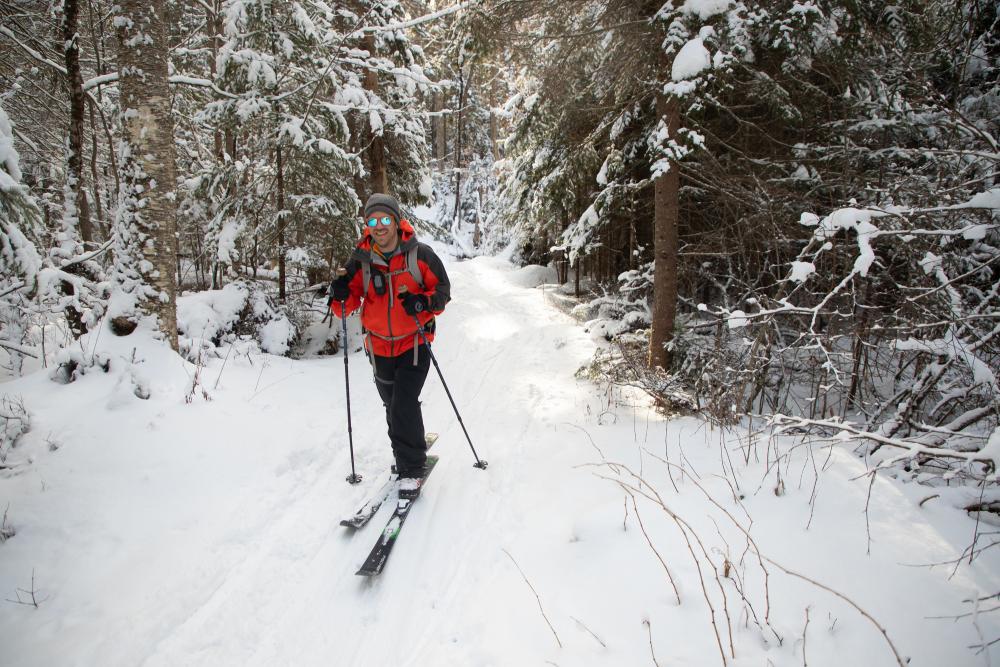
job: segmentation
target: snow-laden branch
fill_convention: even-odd
[[[119,74],[117,72],[113,72],[91,78],[83,82],[82,88],[85,92],[99,86],[111,83],[117,82],[119,78]]]
[[[224,97],[231,99],[241,99],[241,96],[222,89],[217,86],[211,80],[199,77],[195,77],[175,74],[168,77],[168,82],[174,84],[186,85],[209,88],[214,92]]]
[[[360,37],[366,34],[372,34],[386,32],[392,32],[413,27],[439,19],[462,10],[474,4],[478,4],[479,0],[467,0],[458,4],[411,20],[389,24],[382,26],[372,26],[360,28],[349,35],[349,37],[354,38]]]
[[[177,85],[184,85],[209,89],[223,97],[234,100],[242,100],[242,96],[222,89],[209,79],[180,74],[176,74],[168,76],[168,82]],[[454,115],[458,111],[451,109],[442,109],[438,111],[416,111],[397,109],[392,109],[398,113],[411,117],[427,118]],[[380,111],[390,107],[362,106],[326,103],[324,107],[332,111],[346,112],[351,111],[358,111],[368,113],[372,111]],[[100,85],[105,85],[115,83],[119,80],[119,74],[115,72],[92,78],[84,82],[83,88],[85,92]],[[410,72],[396,68],[392,69],[371,67],[359,61],[347,63],[364,67],[387,74],[408,76],[419,82],[420,80]],[[298,89],[273,96],[262,98],[268,102],[280,102],[310,84],[306,84]]]
[[[242,99],[239,95],[224,90],[218,87],[214,82],[209,79],[180,74],[175,74],[168,77],[168,82],[172,84],[184,85],[207,88],[212,90],[221,96],[231,99]],[[118,72],[113,72],[89,79],[82,84],[82,90],[87,91],[99,86],[117,83],[121,77]]]
[[[37,359],[38,355],[33,351],[25,347],[11,343],[7,341],[0,339],[0,347],[10,350],[22,355]],[[0,414],[3,418],[9,415],[4,414]]]
[[[778,413],[770,418],[777,427],[776,434],[788,428],[802,428],[811,427],[835,430],[840,433],[832,438],[844,442],[860,440],[869,440],[883,445],[905,450],[906,453],[884,463],[880,467],[890,465],[922,455],[930,457],[947,458],[965,461],[969,463],[975,462],[992,464],[995,470],[1000,469],[1000,452],[983,450],[967,452],[926,445],[910,440],[887,436],[877,433],[863,430],[848,422],[834,419],[816,419],[791,416]]]
[[[67,73],[66,68],[47,58],[39,52],[19,40],[15,34],[7,27],[0,25],[0,33],[8,37],[12,40],[23,50],[38,61],[59,72],[65,76]]]
[[[983,238],[991,230],[999,226],[992,223],[972,225],[959,229],[920,229],[882,230],[871,224],[871,220],[891,216],[906,220],[908,216],[969,210],[1000,210],[1000,188],[993,188],[977,194],[967,201],[959,204],[945,206],[916,208],[894,207],[884,208],[874,207],[838,209],[821,219],[810,213],[803,213],[799,224],[817,227],[813,241],[823,242],[843,230],[852,229],[856,232],[859,254],[849,273],[813,307],[795,306],[783,298],[776,299],[779,307],[748,313],[738,310],[718,313],[720,318],[726,320],[731,328],[741,328],[754,320],[766,319],[776,315],[812,315],[812,327],[831,300],[850,284],[856,276],[866,277],[869,269],[875,260],[873,241],[881,237],[933,236],[960,237],[971,240]],[[808,247],[793,264],[791,274],[785,279],[797,283],[803,282],[816,271],[814,262],[804,261]],[[955,281],[939,277],[943,282],[934,290],[943,289]],[[817,251],[816,256],[823,252],[825,245]],[[970,275],[983,268],[978,266]]]
[[[11,294],[18,291],[27,286],[27,283],[22,281],[18,281],[2,292],[0,292],[0,299]]]
[[[64,263],[58,267],[62,270],[66,269],[74,265],[89,261],[99,256],[111,248],[113,244],[113,240],[108,240],[96,249],[88,253],[86,253]]]

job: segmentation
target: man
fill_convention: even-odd
[[[450,299],[450,283],[442,262],[430,247],[417,241],[413,228],[402,216],[399,203],[394,197],[384,194],[373,194],[364,209],[364,233],[341,275],[331,283],[329,305],[335,316],[341,317],[343,305],[348,315],[361,306],[361,322],[365,332],[365,346],[372,359],[377,389],[385,406],[388,431],[402,488],[415,493],[423,476],[426,459],[425,435],[419,396],[429,370],[430,355],[420,340],[416,320],[422,325],[427,341],[433,341],[436,319]]]

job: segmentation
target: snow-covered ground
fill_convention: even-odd
[[[0,545],[0,598],[28,600],[33,578],[39,607],[0,602],[0,665],[650,665],[885,665],[944,666],[1000,664],[1000,645],[979,654],[968,647],[1000,637],[1000,618],[964,601],[1000,592],[1000,554],[988,549],[971,562],[952,563],[972,541],[975,525],[942,497],[918,504],[934,491],[878,477],[870,488],[863,464],[847,450],[794,448],[792,441],[750,437],[748,429],[720,432],[693,418],[665,420],[640,395],[575,378],[597,344],[533,285],[550,278],[543,272],[483,257],[449,264],[454,299],[441,319],[434,350],[479,454],[491,464],[480,472],[433,368],[423,395],[425,422],[442,436],[434,449],[442,458],[403,530],[383,575],[371,581],[353,574],[378,536],[389,508],[357,534],[339,526],[390,464],[383,413],[365,358],[351,343],[350,370],[357,465],[366,483],[350,487],[342,357],[287,359],[240,346],[200,370],[200,389],[189,392],[196,369],[138,334],[85,339],[83,355],[99,350],[111,361],[109,373],[95,368],[71,385],[55,384],[44,371],[0,385],[0,394],[21,397],[32,415],[32,428],[7,460],[22,463],[0,480],[0,503],[17,535]],[[149,389],[149,400],[136,398],[136,387]]]

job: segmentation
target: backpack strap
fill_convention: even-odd
[[[424,280],[419,268],[417,256],[418,254],[418,245],[414,244],[408,251],[406,257],[407,270],[421,289],[424,289]],[[362,295],[367,295],[371,281],[371,266],[370,261],[362,261],[361,264],[362,269],[363,285]],[[398,272],[391,272],[394,275]]]
[[[411,275],[422,290],[424,287],[424,283],[422,275],[419,269],[417,258],[418,248],[418,244],[414,244],[407,254],[407,267]]]

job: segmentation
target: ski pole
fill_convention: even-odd
[[[488,467],[488,462],[479,458],[454,400],[437,361],[430,344],[425,335],[425,331],[417,316],[413,315],[421,341],[425,346],[445,390],[472,451],[473,455],[476,461],[472,466],[484,470]],[[407,285],[401,285],[399,294],[402,295],[408,292]]]
[[[362,482],[362,477],[356,473],[355,467],[350,400],[347,335],[346,310],[346,300],[341,300],[341,313],[343,340],[344,360],[344,368],[347,414],[347,418],[349,442],[351,461],[351,474],[345,479],[352,485]],[[342,276],[346,275],[346,269],[340,267],[337,272],[338,276]]]

